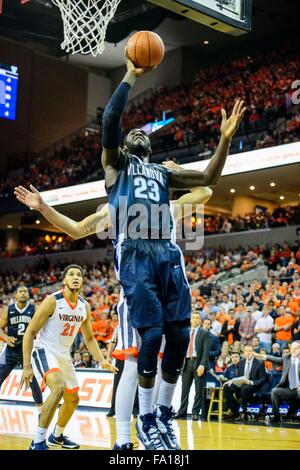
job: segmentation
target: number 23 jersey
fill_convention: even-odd
[[[117,179],[113,185],[106,189],[108,196],[110,214],[113,226],[116,231],[114,239],[125,238],[136,239],[135,233],[140,233],[137,238],[146,239],[159,239],[170,240],[173,226],[173,221],[170,213],[169,200],[169,182],[170,174],[168,170],[161,165],[146,163],[136,156],[127,154],[122,157],[122,162]]]
[[[77,304],[73,307],[64,296],[63,291],[59,291],[52,294],[55,298],[56,302],[56,307],[54,313],[48,320],[40,331],[38,336],[34,344],[35,347],[48,349],[57,354],[68,354],[81,325],[87,318],[87,308],[85,300],[80,296],[78,296]]]

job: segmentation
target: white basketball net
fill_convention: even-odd
[[[64,29],[64,40],[61,46],[67,53],[73,54],[77,53],[86,54],[91,54],[94,56],[103,52],[105,47],[104,44],[106,32],[108,24],[112,19],[121,0],[51,0],[60,10],[62,17]]]

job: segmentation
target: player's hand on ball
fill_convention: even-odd
[[[235,134],[242,119],[247,109],[244,105],[244,100],[236,100],[232,113],[228,119],[225,109],[221,109],[222,117],[221,130],[221,134],[228,140],[232,139]]]
[[[17,338],[13,337],[9,336],[11,337],[7,337],[6,343],[7,343],[9,347],[13,348],[16,345],[14,344],[17,340]]]
[[[25,384],[25,389],[26,391],[29,387],[33,379],[33,371],[31,367],[29,365],[28,367],[24,367],[21,379],[20,386],[20,390]]]
[[[125,49],[125,55],[127,70],[128,72],[133,74],[134,76],[138,77],[143,74],[157,68],[156,66],[147,68],[136,67],[134,63],[132,61],[128,56],[126,48]]]
[[[22,186],[15,187],[14,193],[17,199],[22,203],[28,207],[37,210],[41,210],[42,206],[44,202],[38,190],[32,185],[30,185],[31,192],[24,187]]]
[[[119,370],[118,368],[114,366],[109,362],[106,360],[104,360],[100,362],[101,367],[106,370],[107,370],[116,374]]]

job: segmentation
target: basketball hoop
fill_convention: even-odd
[[[103,52],[105,47],[104,44],[106,32],[108,24],[112,19],[121,0],[52,0],[52,3],[56,5],[60,10],[62,16],[64,31],[64,40],[60,47],[68,53],[73,54],[77,53],[86,54],[91,54],[94,56]]]

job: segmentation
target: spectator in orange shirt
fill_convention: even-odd
[[[100,320],[97,320],[93,322],[92,326],[94,334],[95,337],[100,346],[104,345],[108,342],[109,342],[112,337],[113,332],[113,328],[111,322],[111,321],[108,317],[107,313],[103,312],[100,316]]]
[[[277,311],[279,316],[275,319],[274,330],[276,333],[276,342],[281,346],[281,350],[288,345],[289,341],[291,341],[292,337],[292,333],[293,319],[292,317],[284,307],[279,307]]]
[[[275,307],[279,307],[281,303],[281,301],[279,300],[274,292],[270,292],[269,294],[269,298],[268,303],[272,301],[274,303]]]
[[[239,340],[240,338],[238,331],[239,327],[239,320],[236,319],[235,309],[231,308],[228,313],[228,320],[225,321],[222,328],[221,337],[224,337],[227,341],[230,346],[233,345],[234,341]]]
[[[224,308],[222,307],[220,307],[219,310],[216,315],[216,320],[220,322],[222,326],[225,322],[226,321],[228,321],[229,317],[229,315],[227,315]]]
[[[297,302],[298,304],[299,309],[300,307],[300,287],[296,287],[294,291],[292,293],[292,300],[293,302]]]
[[[284,306],[289,309],[294,317],[295,317],[299,314],[298,313],[300,306],[296,300],[289,294],[287,294],[285,299],[283,303]]]
[[[246,257],[240,268],[242,272],[244,272],[251,268],[252,264],[249,256],[246,256]]]
[[[275,279],[274,281],[274,285],[275,295],[276,293],[278,294],[282,297],[285,297],[287,292],[287,283],[282,283],[282,286],[279,279]]]

